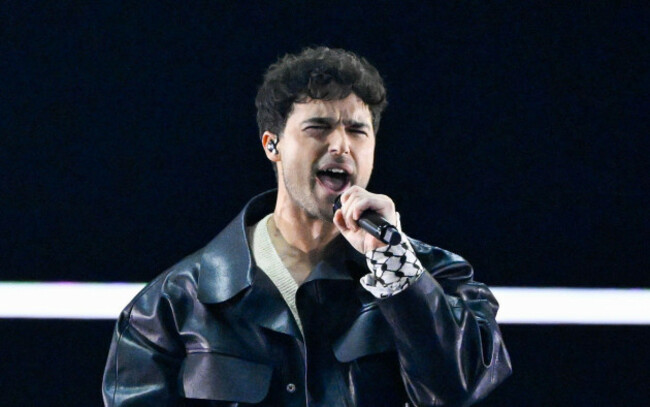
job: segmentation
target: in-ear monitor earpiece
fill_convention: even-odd
[[[268,151],[274,154],[278,154],[277,147],[276,148],[277,141],[273,140],[271,140],[268,142],[266,147]]]

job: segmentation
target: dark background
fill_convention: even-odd
[[[377,1],[371,3],[286,1],[273,5],[220,2],[112,1],[2,1],[0,12],[0,280],[147,281],[212,238],[253,195],[274,186],[272,170],[258,141],[253,100],[265,68],[279,56],[315,44],[355,50],[379,68],[386,81],[390,101],[377,138],[376,167],[370,189],[393,196],[408,234],[463,255],[475,266],[478,280],[498,286],[649,287],[648,228],[648,36],[650,9],[644,2],[527,2],[493,1],[397,2]],[[642,405],[648,401],[648,327],[504,325],[503,330],[516,373],[481,406],[547,406]],[[0,320],[0,405],[99,406],[101,375],[113,326],[111,321]]]

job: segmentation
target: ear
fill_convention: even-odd
[[[279,150],[277,146],[279,139],[279,137],[273,133],[268,131],[264,131],[262,138],[262,143],[264,151],[268,159],[273,162],[277,162],[281,161],[280,156]],[[273,150],[268,148],[274,144],[276,148],[272,151]]]

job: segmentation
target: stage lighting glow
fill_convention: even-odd
[[[491,287],[500,304],[498,322],[505,324],[551,324],[650,325],[650,289],[640,288],[628,289],[547,288]],[[116,319],[119,313],[145,285],[140,283],[22,282],[0,282],[0,318],[86,319]]]
[[[139,283],[99,283],[77,282],[0,282],[0,317],[4,318],[85,319],[116,319],[120,312],[145,284]]]
[[[610,288],[598,289],[576,288],[531,288],[509,287],[494,287],[492,290],[500,304],[500,309],[496,320],[501,323],[532,324],[607,324],[646,325],[650,324],[650,289],[637,288],[631,289],[616,289]]]

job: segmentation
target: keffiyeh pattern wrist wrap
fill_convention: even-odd
[[[402,232],[402,243],[395,245],[389,245],[370,251],[366,253],[366,263],[371,272],[360,279],[362,286],[377,298],[386,298],[396,294],[404,290],[422,274],[423,268],[416,256],[414,251],[407,237]]]

